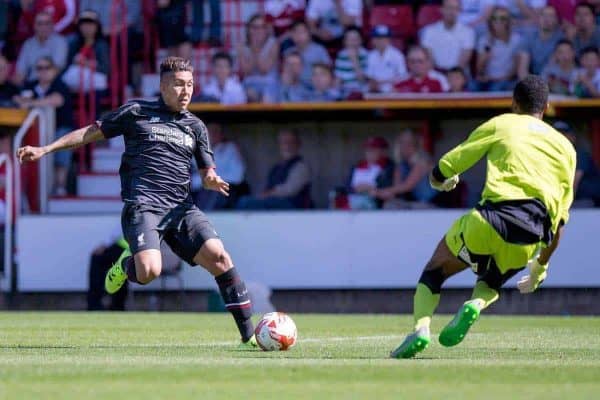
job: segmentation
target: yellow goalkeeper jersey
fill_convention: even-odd
[[[439,162],[439,171],[446,177],[462,173],[483,157],[487,157],[487,175],[481,203],[488,202],[495,203],[514,200],[539,199],[545,206],[552,223],[552,229],[555,233],[561,221],[567,223],[569,216],[569,209],[573,200],[573,185],[576,166],[576,154],[573,145],[560,133],[544,122],[532,116],[508,113],[493,118],[476,128],[465,141],[444,155]]]

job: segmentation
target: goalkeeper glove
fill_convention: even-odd
[[[435,189],[439,191],[443,191],[447,192],[453,190],[457,185],[459,181],[459,176],[455,175],[451,177],[446,179],[442,182],[437,181],[433,176],[434,175],[430,175],[430,185]]]
[[[528,267],[530,271],[529,275],[525,275],[517,282],[517,286],[521,294],[526,294],[531,293],[535,291],[547,276],[546,272],[548,268],[549,264],[541,265],[537,259],[533,259],[528,263]]]

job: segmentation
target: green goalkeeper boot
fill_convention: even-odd
[[[242,341],[238,346],[238,350],[247,351],[258,349],[258,343],[257,343],[255,335],[253,335],[250,339],[245,342]]]
[[[480,314],[480,309],[477,305],[466,302],[461,308],[449,324],[447,324],[439,335],[439,342],[444,346],[449,347],[457,345],[464,339],[470,328],[477,320]]]
[[[122,267],[122,263],[123,259],[131,255],[131,253],[127,247],[122,253],[118,259],[109,270],[106,275],[105,280],[105,289],[107,293],[112,294],[116,293],[123,285],[127,279],[127,274]]]
[[[417,353],[421,352],[427,348],[430,342],[430,332],[428,327],[424,327],[419,329],[413,333],[407,336],[400,346],[389,354],[391,358],[400,358],[404,359],[409,358],[413,358]]]

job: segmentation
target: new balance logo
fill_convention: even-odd
[[[138,246],[144,246],[145,244],[144,235],[143,231],[137,238]]]
[[[157,123],[161,122],[159,117],[152,117],[149,121],[149,123]]]

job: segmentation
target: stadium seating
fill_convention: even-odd
[[[440,6],[436,5],[424,5],[419,8],[417,15],[416,20],[417,31],[421,29],[425,26],[430,24],[436,22],[441,19]]]
[[[416,31],[413,11],[410,5],[384,5],[373,7],[369,20],[371,26],[382,24],[390,27],[394,39],[400,39],[404,43],[414,36]]]

